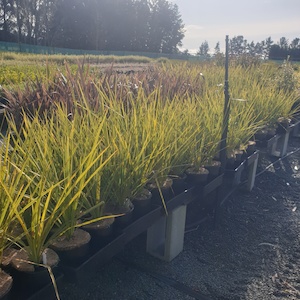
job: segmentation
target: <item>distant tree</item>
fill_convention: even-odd
[[[246,53],[247,47],[247,40],[246,40],[242,35],[236,36],[229,40],[229,52],[230,56],[239,56]]]
[[[36,44],[37,39],[40,32],[41,20],[41,15],[44,5],[44,0],[11,0],[12,8],[12,12],[13,14],[12,18],[15,23],[12,27],[12,30],[16,28],[18,33],[18,41],[22,41],[31,44]]]
[[[33,44],[46,44],[46,42],[49,37],[49,29],[51,26],[52,18],[56,2],[64,0],[0,0],[0,27],[1,39],[28,43]]]
[[[297,38],[293,39],[289,47],[289,54],[291,59],[294,60],[300,60],[300,38]]]
[[[88,12],[87,5],[87,1],[75,0],[63,0],[59,3],[59,7],[54,17],[54,21],[57,22],[55,29],[55,38],[53,38],[53,43],[55,46],[78,49],[87,49],[87,42],[88,34],[90,27],[88,24],[92,19]]]
[[[271,46],[269,53],[269,59],[275,59],[273,60],[280,59],[284,59],[286,58],[285,55],[282,50],[280,46],[281,45],[275,44]]]
[[[293,49],[300,49],[300,38],[296,38],[294,39],[293,39],[290,45],[290,48]]]
[[[182,57],[187,58],[193,56],[189,51],[189,49],[184,49],[183,51],[179,51],[178,54],[184,56]]]
[[[292,60],[300,60],[300,39],[298,38],[293,39],[291,43],[289,44],[287,39],[285,37],[281,37],[278,43],[271,46],[269,53],[269,58],[272,59],[279,59],[284,60],[282,59],[287,59],[288,56]]]
[[[210,57],[209,51],[210,51],[209,45],[207,41],[205,40],[200,46],[198,52],[197,51],[196,55],[201,56],[203,56],[207,58]]]
[[[141,0],[139,1],[134,1],[134,7],[133,11],[134,13],[133,18],[134,22],[133,27],[133,35],[131,41],[131,50],[134,51],[144,51],[148,50],[149,36],[149,25],[151,13],[149,5],[147,0]]]
[[[134,4],[132,0],[114,0],[112,1],[106,1],[101,14],[103,22],[103,26],[105,34],[105,49],[109,50],[122,51],[127,51],[132,50],[132,42],[134,39],[135,30],[134,27],[137,19],[136,10]]]
[[[245,53],[250,54],[248,55],[255,56],[256,54],[256,50],[257,50],[256,45],[253,40],[252,42],[247,44],[246,46]]]
[[[11,0],[1,0],[0,3],[0,36],[1,40],[7,41],[11,41],[12,39],[12,35],[11,31],[13,23],[12,18],[13,20],[13,5]]]
[[[43,0],[0,0],[0,34],[1,40],[7,40],[14,39],[19,42],[25,42],[31,44],[36,44],[83,49],[131,51],[144,51],[168,53],[177,53],[184,35],[184,26],[177,5],[166,0]]]
[[[255,50],[256,54],[255,55],[260,58],[264,58],[264,49],[265,45],[263,40],[260,44],[260,42],[257,42],[255,46]]]
[[[216,55],[220,53],[220,44],[221,43],[217,42],[215,47],[214,50],[214,54]]]
[[[285,37],[281,37],[279,41],[279,45],[281,49],[283,49],[287,50],[288,48],[288,41]]]
[[[184,36],[183,29],[183,24],[178,9],[177,5],[165,0],[104,0],[100,1],[96,0],[60,0],[60,7],[56,12],[52,28],[53,40],[54,45],[73,48],[124,51],[141,51],[171,53],[177,52],[182,40]]]
[[[150,8],[149,31],[149,36],[147,46],[147,50],[151,52],[173,53],[178,51],[177,47],[182,45],[181,42],[184,36],[184,26],[177,5],[165,0],[149,0],[148,4]]]
[[[263,50],[263,58],[267,58],[269,57],[269,53],[272,46],[274,42],[273,41],[271,38],[272,37],[270,37],[266,38],[263,42],[262,40]]]

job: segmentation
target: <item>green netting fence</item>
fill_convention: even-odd
[[[202,60],[205,58],[200,56],[195,56],[183,54],[171,54],[157,53],[141,52],[119,51],[105,51],[87,50],[83,50],[62,48],[42,46],[33,45],[20,43],[0,42],[0,51],[11,52],[31,53],[38,54],[49,54],[49,55],[53,54],[74,55],[103,55],[109,56],[107,55],[120,56],[143,56],[151,58],[166,58],[171,59],[192,60]]]

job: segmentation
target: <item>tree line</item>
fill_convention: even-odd
[[[255,42],[253,41],[249,42],[241,35],[236,36],[229,40],[229,55],[233,57],[237,57],[241,56],[246,55],[263,59],[278,59],[282,60],[287,58],[289,56],[293,60],[300,60],[300,38],[294,38],[290,43],[286,37],[281,37],[279,41],[275,44],[271,37],[269,37],[264,40],[260,42]],[[208,58],[212,55],[210,52],[210,48],[208,42],[204,41],[200,46],[196,55],[204,56]],[[220,43],[218,42],[214,49],[214,55],[218,55],[220,52]]]
[[[184,25],[177,5],[165,0],[0,0],[0,40],[4,41],[56,47],[89,50],[134,51],[162,53],[177,53],[184,35]]]

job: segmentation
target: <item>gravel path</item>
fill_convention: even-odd
[[[206,222],[186,233],[184,251],[170,263],[163,262],[145,253],[146,235],[140,236],[127,245],[123,251],[100,269],[86,285],[74,284],[69,284],[60,290],[62,300],[91,299],[129,300],[134,299],[203,299],[208,300],[215,299],[230,300],[246,299],[271,300],[300,299],[300,234],[300,151],[276,163],[261,175],[257,177],[255,186],[251,193],[245,192],[240,188],[230,196],[221,208],[218,225],[215,229],[211,220]],[[259,163],[258,174],[276,160],[262,153]],[[289,145],[288,152],[294,151],[300,147],[300,140],[294,138]]]

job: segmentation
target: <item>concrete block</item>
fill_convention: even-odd
[[[249,158],[247,168],[248,173],[247,174],[247,185],[246,189],[249,191],[251,191],[253,188],[255,183],[256,173],[258,162],[259,154],[257,153],[253,153],[255,154],[251,157],[253,158]]]
[[[153,256],[165,261],[170,261],[174,259],[183,249],[186,217],[186,205],[183,205],[176,208],[169,213],[168,216],[163,216],[147,230],[147,252]]]
[[[292,133],[292,137],[300,137],[300,122],[295,123],[297,124],[293,124],[292,130],[291,135]]]
[[[268,141],[268,153],[273,156],[277,157],[281,157],[285,156],[287,152],[287,149],[290,133],[289,129],[286,133],[282,134],[278,134],[276,135]]]

